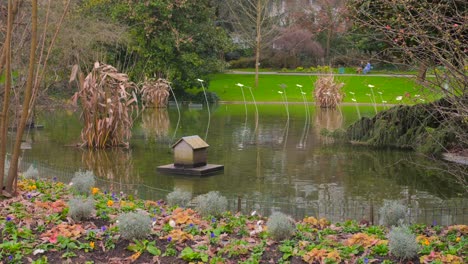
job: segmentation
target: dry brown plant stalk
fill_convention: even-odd
[[[80,81],[79,90],[72,98],[75,104],[79,98],[82,106],[84,126],[81,133],[82,145],[91,148],[96,148],[100,149],[119,146],[128,147],[133,123],[132,110],[138,110],[137,99],[135,92],[136,87],[134,83],[130,82],[128,77],[125,73],[120,73],[112,66],[96,62],[92,71],[84,80]],[[75,69],[73,73],[78,73]]]
[[[315,100],[318,105],[323,108],[336,108],[337,105],[343,101],[344,95],[341,89],[345,83],[335,83],[333,75],[323,76],[319,77],[315,83],[315,89],[314,94]]]
[[[143,83],[141,91],[142,95],[142,101],[146,104],[144,105],[148,107],[165,108],[167,107],[169,95],[170,87],[170,83],[165,79],[160,78],[156,80],[152,79],[147,80]]]

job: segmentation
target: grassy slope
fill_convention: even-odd
[[[396,96],[403,96],[408,92],[412,97],[403,99],[405,103],[414,103],[418,99],[413,96],[417,94],[429,101],[434,95],[424,93],[416,84],[414,78],[398,77],[383,77],[368,75],[362,76],[337,76],[335,80],[345,83],[343,89],[346,94],[344,102],[352,102],[353,95],[348,92],[355,92],[354,97],[358,103],[371,103],[371,97],[366,94],[371,94],[371,90],[368,86],[369,83],[375,86],[374,90],[375,100],[378,104],[383,100],[391,104],[396,102]],[[303,86],[303,91],[307,93],[308,100],[313,100],[312,93],[317,76],[274,75],[259,75],[259,87],[252,89],[257,102],[269,102],[282,101],[282,96],[277,92],[281,90],[278,84],[287,84],[286,91],[289,102],[301,102],[302,98],[299,90],[296,86],[297,83]],[[222,101],[243,101],[241,90],[234,84],[239,83],[253,87],[254,79],[254,75],[232,74],[214,74],[211,79],[209,90],[218,94]],[[246,98],[247,101],[252,101],[249,91],[245,88]],[[378,92],[383,92],[381,98]]]

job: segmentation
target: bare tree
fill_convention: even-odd
[[[408,65],[419,65],[420,71],[419,77],[422,88],[433,92],[444,98],[430,104],[416,105],[412,110],[424,109],[424,115],[411,123],[422,128],[412,127],[413,131],[419,130],[421,134],[417,135],[434,143],[438,150],[457,153],[468,156],[468,79],[467,74],[468,64],[468,44],[466,37],[468,30],[468,2],[460,0],[421,0],[417,1],[397,0],[350,0],[349,7],[356,27],[368,30],[370,36],[377,35],[388,44],[390,53],[404,59]],[[465,179],[468,175],[466,168],[458,170],[450,170],[451,173]],[[433,67],[434,77],[423,79],[429,66]],[[409,112],[403,117],[408,118],[416,112]]]
[[[277,38],[274,39],[273,44],[273,50],[278,52],[282,55],[283,61],[283,67],[295,67],[299,66],[300,55],[305,55],[309,57],[323,58],[324,52],[322,47],[319,43],[314,40],[314,36],[309,30],[301,28],[298,26],[292,26],[281,30]],[[287,62],[289,60],[294,60],[289,66]]]
[[[272,9],[275,0],[229,0],[228,4],[231,15],[232,23],[238,38],[239,42],[244,43],[248,46],[254,49],[255,55],[255,86],[258,87],[258,78],[261,55],[262,48],[268,44],[267,40],[271,38],[276,29],[275,24],[280,14],[273,12]]]
[[[51,52],[51,48],[54,44],[59,29],[66,13],[67,13],[70,0],[66,1],[61,21],[55,25],[55,34],[51,37],[47,39],[47,26],[44,27],[42,37],[41,45],[38,46],[38,18],[39,4],[37,0],[31,1],[30,5],[24,7],[23,15],[21,19],[27,16],[31,18],[31,23],[20,23],[24,30],[21,34],[21,38],[15,39],[12,38],[14,30],[13,25],[14,17],[18,13],[21,1],[9,0],[7,19],[9,26],[7,26],[7,36],[3,44],[5,52],[5,72],[6,80],[3,109],[1,119],[1,131],[0,140],[1,144],[0,159],[0,178],[2,185],[2,189],[4,187],[3,195],[8,196],[14,195],[16,191],[16,185],[14,184],[17,180],[20,149],[22,139],[27,122],[33,108],[39,85],[47,67],[47,61]],[[11,77],[13,69],[11,58],[15,58],[18,62],[16,66],[20,76],[25,76],[26,82],[23,91],[21,83],[15,84],[17,92],[15,95],[19,101],[21,95],[23,99],[20,118],[16,125],[16,133],[15,140],[12,151],[6,184],[3,187],[4,168],[6,152],[5,146],[7,138],[6,132],[9,125],[8,118],[9,114],[10,96],[9,92],[12,88]],[[28,58],[23,58],[21,53],[17,50],[13,52],[11,43],[15,42],[15,47],[22,47],[26,42],[28,39],[30,50]],[[46,22],[48,15],[52,0],[48,0],[47,4]],[[26,61],[28,62],[27,71],[26,75],[21,64]],[[0,59],[0,66],[4,62]],[[39,56],[36,56],[39,48]]]
[[[320,7],[312,10],[315,11],[315,16],[316,20],[312,22],[312,26],[316,32],[325,32],[325,57],[330,63],[330,56],[331,44],[334,37],[337,33],[344,32],[347,26],[346,21],[347,16],[346,15],[347,9],[345,4],[346,0],[318,0],[316,4]]]

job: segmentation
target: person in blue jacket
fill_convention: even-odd
[[[371,69],[372,67],[369,61],[364,68],[363,70],[363,74],[367,74]]]

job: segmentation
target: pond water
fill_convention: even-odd
[[[240,207],[245,213],[255,209],[267,215],[273,210],[280,210],[299,218],[307,215],[324,216],[334,220],[344,220],[348,218],[374,220],[378,217],[378,209],[385,200],[397,200],[409,206],[412,221],[449,224],[468,222],[468,199],[462,187],[453,181],[453,177],[444,172],[449,164],[430,160],[413,152],[393,149],[378,149],[337,142],[321,133],[324,129],[333,130],[346,127],[358,119],[358,115],[369,116],[375,114],[373,106],[344,106],[337,111],[325,110],[292,103],[287,110],[283,104],[258,105],[258,120],[253,105],[226,104],[212,107],[209,126],[207,109],[182,107],[180,118],[174,106],[166,110],[149,109],[142,113],[135,122],[130,149],[91,151],[69,146],[79,142],[81,124],[77,113],[66,111],[38,114],[37,123],[46,126],[43,130],[27,130],[27,140],[32,142],[32,148],[23,151],[24,164],[33,163],[45,177],[56,176],[68,182],[77,170],[93,170],[102,189],[116,192],[120,191],[146,199],[160,199],[176,187],[192,192],[194,196],[211,191],[217,191],[229,198],[231,211]],[[199,134],[210,146],[208,152],[208,162],[225,165],[224,173],[205,177],[164,175],[156,171],[157,166],[172,163],[173,157],[170,147],[179,137]]]

